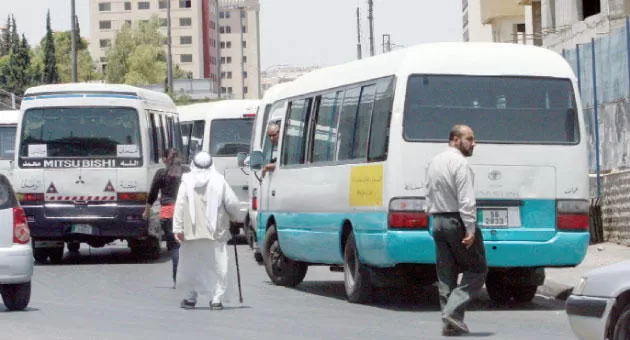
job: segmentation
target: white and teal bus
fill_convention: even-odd
[[[11,165],[14,160],[15,152],[15,145],[16,133],[19,116],[19,110],[10,110],[8,111],[0,111],[0,173],[4,174],[10,181],[12,176]]]
[[[484,236],[489,270],[486,287],[492,299],[499,301],[529,301],[534,297],[537,286],[544,282],[544,267],[575,266],[583,260],[589,241],[589,203],[587,137],[575,75],[566,61],[554,52],[533,46],[489,43],[442,43],[422,45],[314,71],[292,82],[277,100],[279,109],[284,108],[276,171],[262,179],[257,234],[266,270],[273,283],[292,287],[303,281],[309,265],[326,265],[343,270],[348,301],[359,302],[369,299],[373,287],[410,281],[432,283],[435,279],[435,248],[431,233],[431,220],[425,212],[425,170],[431,158],[446,148],[451,127],[457,123],[472,126],[477,139],[475,154],[469,161],[474,171],[479,224]],[[257,171],[264,164],[262,151],[254,151],[250,156],[250,166]]]

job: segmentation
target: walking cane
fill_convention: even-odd
[[[239,294],[239,303],[243,303],[242,291],[241,284],[240,269],[239,265],[237,248],[236,241],[236,236],[233,236],[233,241],[235,257],[236,265],[237,278]]]

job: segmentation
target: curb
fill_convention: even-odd
[[[563,284],[548,280],[546,280],[544,284],[538,287],[537,294],[549,298],[560,300],[566,300],[569,296],[573,290],[573,286]]]

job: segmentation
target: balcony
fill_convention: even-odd
[[[524,16],[524,11],[523,7],[519,3],[521,2],[517,0],[481,0],[481,19],[483,24],[489,24],[492,20],[505,17]]]

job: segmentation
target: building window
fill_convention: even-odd
[[[106,48],[110,46],[111,42],[111,40],[107,39],[101,39],[99,42],[100,48]]]
[[[242,63],[247,63],[247,56],[243,56],[242,61]]]
[[[223,48],[221,49],[225,48],[225,42],[222,41],[220,44],[220,48]]]
[[[221,78],[224,79],[225,79],[226,75],[226,73],[225,72],[221,72]]]
[[[229,11],[226,11],[225,14],[225,18],[230,18],[231,15]]]
[[[227,90],[228,94],[232,94],[233,93],[232,88],[233,87],[228,87]]]
[[[247,71],[243,71],[242,74],[243,78],[247,78],[248,76],[248,75]]]
[[[226,87],[221,87],[221,92],[222,94],[226,94],[227,92],[227,91]]]
[[[242,25],[242,31],[243,33],[247,33],[247,26],[246,25]]]
[[[601,11],[601,1],[599,0],[583,0],[581,1],[582,9],[582,13],[583,15],[582,20],[583,20],[589,17],[600,13]]]
[[[220,26],[220,30],[219,28],[220,33],[223,33],[221,34],[225,33],[225,29],[224,26]]]
[[[242,48],[246,48],[247,46],[247,45],[246,41],[242,41]]]
[[[128,11],[132,10],[132,6],[131,2],[125,2],[124,5],[124,10]]]
[[[192,36],[181,36],[180,39],[180,45],[188,45],[192,44]]]
[[[159,19],[160,25],[161,27],[165,27],[168,26],[168,22],[167,18],[161,18]]]
[[[105,21],[99,21],[99,29],[102,30],[107,30],[111,29],[111,21],[107,20]]]
[[[247,17],[246,11],[242,10],[240,12],[240,17],[244,19]]]
[[[150,2],[148,1],[140,1],[142,2],[138,2],[138,9],[141,10],[146,10],[150,9]]]
[[[226,59],[227,64],[231,64],[232,62],[232,58],[228,56]]]
[[[168,5],[167,1],[165,0],[160,0],[159,3],[159,9],[167,9]]]
[[[125,20],[125,24],[129,26],[130,28],[132,25],[132,20]]]
[[[190,17],[186,17],[184,18],[180,18],[179,21],[180,26],[184,27],[187,26],[191,26],[192,24],[192,19]]]
[[[99,11],[111,11],[111,3],[109,2],[103,2],[99,3]]]
[[[183,63],[191,63],[193,60],[193,58],[191,54],[184,54],[180,55],[180,62]]]
[[[226,74],[226,78],[228,79],[232,79],[232,72],[230,71],[229,70]]]
[[[180,0],[179,3],[179,8],[191,8],[191,5],[192,1],[190,0]]]
[[[219,18],[221,19],[225,18],[225,15],[223,11],[220,11],[219,14]]]
[[[227,49],[231,48],[231,41],[227,41],[226,44],[226,48],[229,48]]]
[[[229,26],[225,26],[225,33],[226,33],[230,34],[231,32],[231,26],[227,25]]]
[[[248,87],[243,87],[243,94],[248,94]]]

